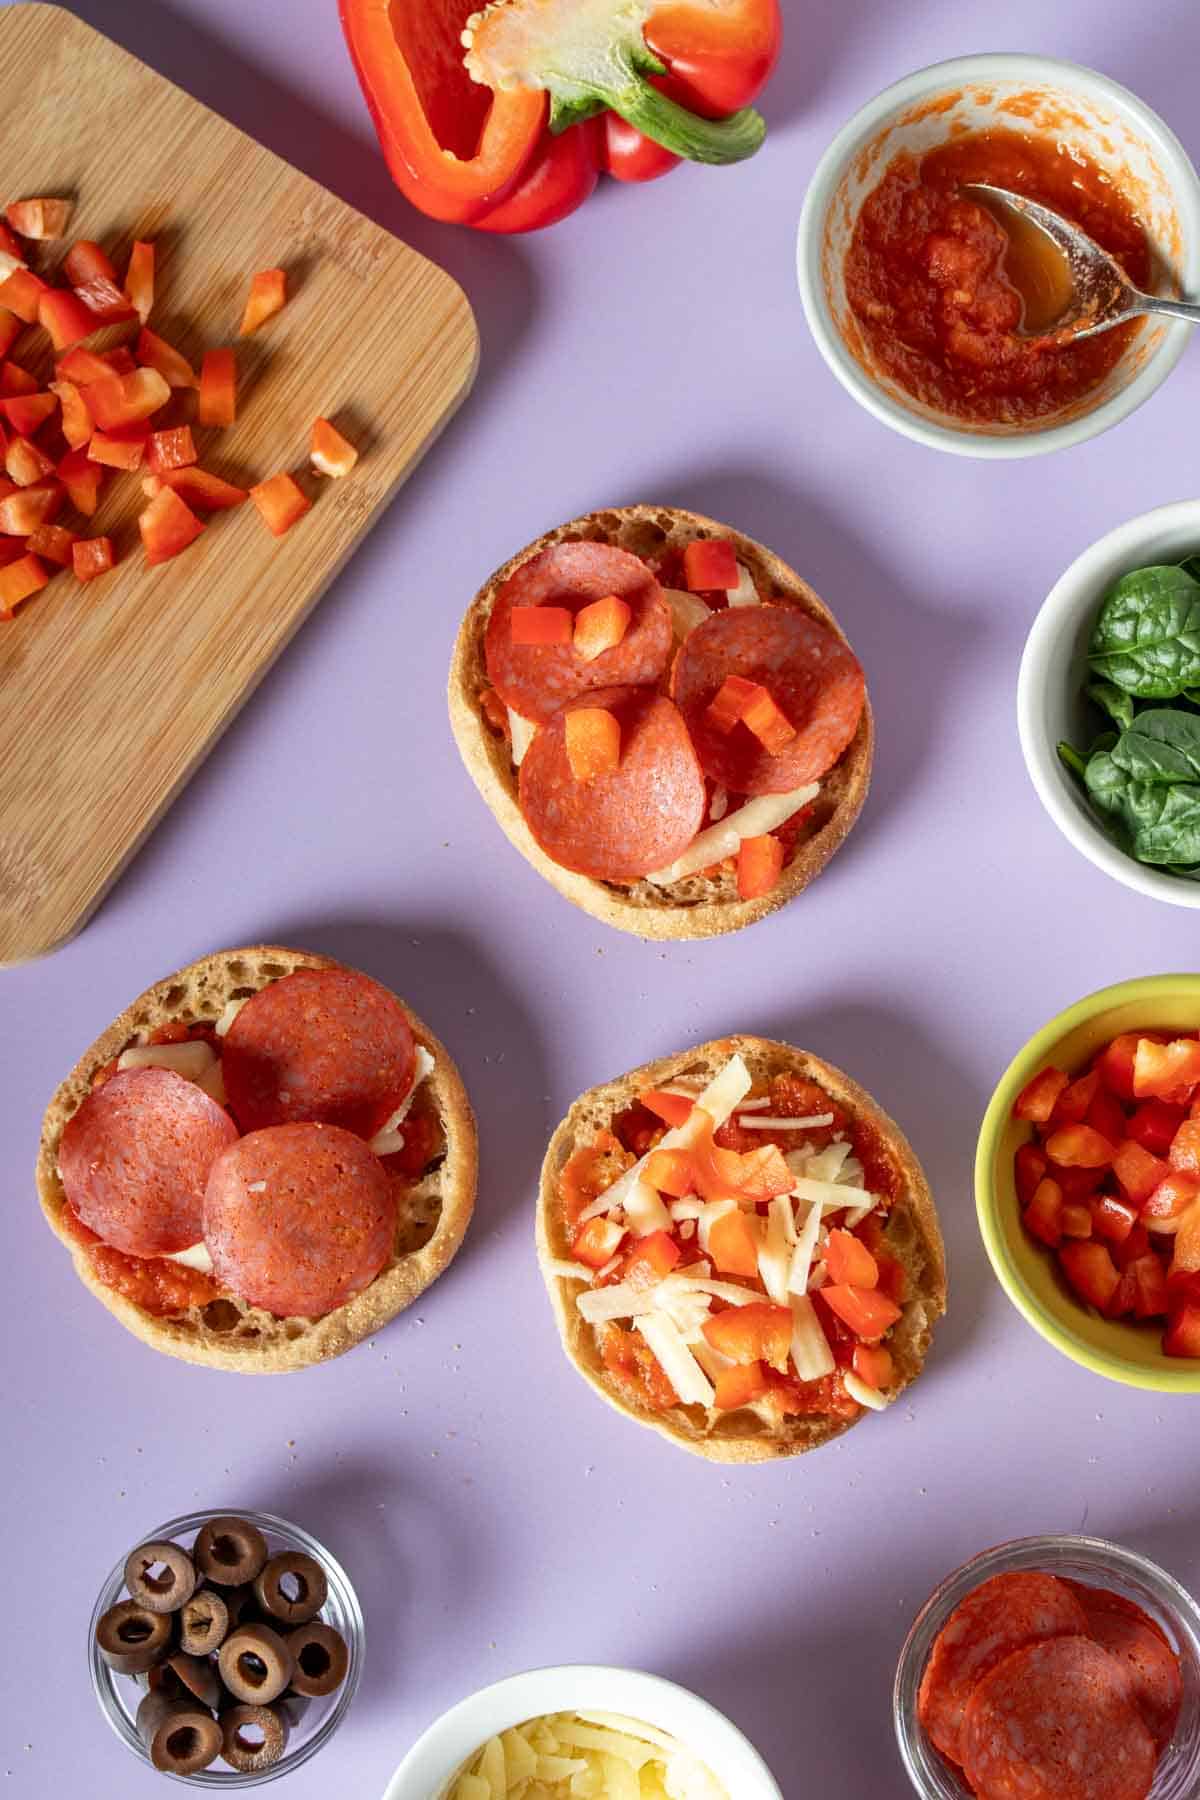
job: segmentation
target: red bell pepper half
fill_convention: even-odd
[[[566,216],[590,196],[602,166],[625,180],[646,180],[665,172],[681,158],[728,163],[754,153],[763,139],[763,120],[749,107],[773,69],[783,35],[779,0],[593,0],[502,0],[479,13],[471,0],[339,0],[344,33],[393,178],[415,206],[437,218],[503,231],[533,231]]]

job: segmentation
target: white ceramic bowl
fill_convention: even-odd
[[[639,1671],[602,1666],[571,1665],[526,1672],[479,1691],[444,1713],[412,1748],[389,1782],[382,1800],[441,1800],[450,1783],[490,1736],[539,1716],[583,1708],[620,1713],[670,1733],[704,1762],[724,1784],[733,1800],[782,1800],[781,1791],[760,1756],[740,1731],[712,1705],[689,1691],[662,1678]]]
[[[1043,806],[1063,834],[1093,864],[1130,889],[1178,906],[1200,909],[1200,884],[1170,875],[1127,856],[1109,839],[1079,788],[1057,757],[1056,744],[1064,739],[1083,749],[1100,727],[1082,692],[1087,675],[1087,647],[1093,623],[1105,592],[1122,575],[1142,565],[1177,562],[1200,550],[1200,499],[1164,505],[1117,527],[1079,556],[1053,588],[1036,617],[1025,646],[1018,678],[1018,728],[1025,765]]]
[[[1050,452],[1095,436],[1124,418],[1149,397],[1174,367],[1186,345],[1189,327],[1179,322],[1147,321],[1106,381],[1069,414],[1033,426],[971,425],[917,402],[889,378],[866,367],[849,346],[843,263],[861,205],[898,151],[922,155],[961,128],[1039,129],[1037,106],[1049,108],[1045,131],[1060,141],[1080,146],[1095,163],[1137,184],[1139,205],[1160,263],[1158,290],[1200,297],[1200,180],[1177,138],[1157,115],[1126,88],[1091,70],[1060,60],[1024,54],[984,54],[941,63],[908,76],[873,99],[841,131],[819,163],[806,195],[799,228],[798,279],[809,326],[829,367],[853,397],[884,423],[927,446],[972,457],[1011,458]],[[1015,117],[1004,109],[1017,99],[1034,101],[1032,118]]]

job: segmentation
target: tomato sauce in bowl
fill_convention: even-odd
[[[1146,288],[1152,281],[1152,253],[1134,207],[1108,174],[1084,155],[1049,138],[996,129],[961,135],[919,156],[897,153],[861,208],[845,258],[845,291],[866,352],[875,367],[921,404],[970,424],[1024,425],[1068,412],[1103,384],[1142,327],[1138,320],[1078,343],[1062,345],[1021,336],[1026,302],[1011,276],[1009,235],[989,208],[962,189],[977,181],[1017,191],[1065,215],[1114,256],[1137,286]]]

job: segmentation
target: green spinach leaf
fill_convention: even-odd
[[[1200,718],[1170,709],[1156,709],[1140,715],[1112,749],[1094,754],[1087,764],[1085,782],[1094,806],[1107,818],[1121,846],[1140,862],[1165,865],[1200,864]]]
[[[1198,582],[1200,582],[1200,553],[1181,560],[1180,568]]]
[[[1135,712],[1134,700],[1130,694],[1108,681],[1095,681],[1087,684],[1085,691],[1087,696],[1121,728],[1127,728],[1133,724]]]
[[[1087,758],[1066,741],[1060,741],[1057,745],[1057,753],[1061,762],[1075,778],[1086,786],[1087,770],[1088,765]]]
[[[1094,674],[1129,694],[1152,699],[1174,698],[1188,688],[1200,686],[1200,582],[1182,567],[1157,565],[1130,572],[1115,584],[1104,600],[1094,626],[1089,649],[1089,665]]]

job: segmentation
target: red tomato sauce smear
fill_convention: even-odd
[[[993,214],[961,189],[965,183],[982,182],[1014,190],[1063,214],[1115,257],[1136,285],[1145,289],[1151,282],[1152,253],[1132,204],[1097,164],[1054,140],[999,129],[961,137],[920,157],[900,153],[862,206],[845,262],[846,295],[871,363],[922,404],[970,422],[1022,424],[1055,414],[1079,402],[1106,379],[1141,326],[1135,321],[1069,346],[1019,337],[1023,300],[1004,272],[1008,236]]]

